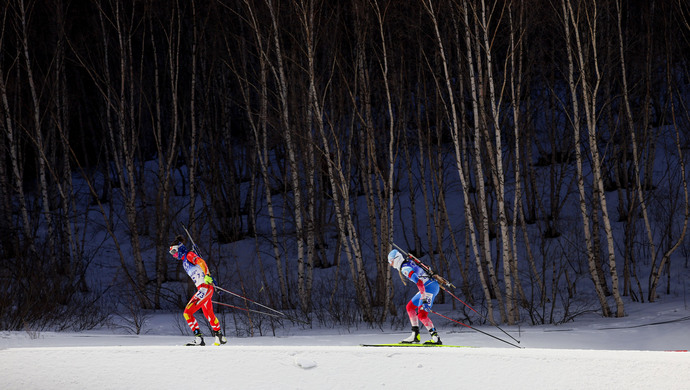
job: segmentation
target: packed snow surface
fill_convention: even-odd
[[[444,344],[469,346],[465,348],[381,348],[363,347],[359,344],[392,343],[401,340],[409,332],[398,329],[346,328],[305,328],[286,324],[273,335],[241,337],[228,333],[228,343],[222,346],[186,347],[185,343],[192,340],[191,334],[182,335],[169,315],[152,315],[142,335],[130,335],[108,329],[78,333],[56,332],[0,332],[0,363],[3,389],[189,389],[198,387],[216,389],[375,389],[383,388],[495,389],[690,389],[690,353],[682,351],[690,349],[690,313],[682,301],[664,304],[630,304],[628,317],[613,319],[592,315],[564,325],[524,326],[500,326],[503,331],[490,325],[475,325],[478,329],[522,347],[518,348],[474,330],[436,320]]]

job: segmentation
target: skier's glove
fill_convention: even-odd
[[[214,283],[214,281],[211,275],[205,275],[204,279],[204,283],[206,284],[213,285]]]
[[[431,303],[431,299],[430,298],[426,298],[422,300],[422,303],[421,308],[426,311],[429,312],[431,312],[431,306],[430,308]]]

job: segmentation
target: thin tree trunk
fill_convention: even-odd
[[[134,78],[132,45],[131,24],[126,26],[122,13],[121,5],[119,3],[115,5],[114,25],[117,35],[117,45],[119,57],[119,93],[116,110],[117,116],[116,122],[117,126],[116,133],[110,135],[111,147],[115,154],[115,165],[124,202],[126,218],[130,236],[135,273],[135,280],[134,291],[142,308],[151,308],[151,302],[146,292],[146,286],[148,279],[141,252],[141,247],[137,217],[137,175],[135,169],[135,157],[138,141],[138,133],[134,119],[135,106],[134,101],[135,82]],[[130,18],[134,17],[133,10]]]
[[[305,282],[301,298],[303,311],[307,312],[311,310],[311,301],[313,278],[315,239],[315,210],[316,194],[315,171],[316,159],[314,150],[316,141],[313,136],[314,121],[317,127],[323,127],[323,110],[316,89],[315,56],[315,47],[316,33],[314,21],[315,13],[314,4],[312,0],[303,1],[298,4],[301,13],[299,17],[304,30],[307,60],[307,74],[309,81],[307,104],[307,123],[305,135],[306,141],[307,191],[307,256]]]
[[[55,247],[54,242],[54,227],[52,215],[50,208],[50,199],[48,193],[48,180],[46,172],[46,163],[51,163],[44,160],[45,152],[45,147],[43,139],[40,109],[40,104],[37,93],[33,72],[33,68],[29,53],[28,31],[26,15],[27,9],[23,0],[19,0],[18,3],[21,28],[21,41],[28,82],[32,100],[32,108],[31,113],[34,127],[33,134],[30,135],[36,147],[38,156],[37,160],[38,164],[38,179],[42,202],[43,216],[46,222],[46,236],[47,240],[45,244],[49,251],[53,251]],[[59,254],[52,252],[48,252],[49,262],[54,263]]]
[[[455,103],[451,79],[436,16],[436,12],[433,7],[433,3],[425,0],[423,4],[432,20],[436,40],[441,57],[441,61],[444,69],[445,85],[448,93],[449,105],[448,109],[451,117],[451,130],[456,158],[456,164],[461,183],[465,208],[465,217],[469,227],[470,237],[480,279],[487,303],[489,321],[494,323],[493,312],[493,306],[490,292],[482,270],[482,257],[480,254],[477,242],[474,220],[471,211],[471,205],[469,197],[469,187],[466,179],[466,175],[462,163],[462,155],[460,149],[460,140],[461,136]],[[468,29],[467,10],[467,3],[463,2],[465,14],[465,25]],[[474,92],[474,83],[471,84]],[[474,77],[471,72],[470,79]],[[475,106],[475,116],[476,114],[476,104]],[[469,32],[467,38],[469,41]],[[491,257],[484,257],[488,259]]]
[[[4,129],[3,133],[7,138],[8,152],[11,168],[11,180],[10,185],[4,188],[12,188],[16,195],[16,199],[19,204],[19,211],[21,216],[23,240],[17,243],[17,248],[21,244],[26,245],[32,254],[36,254],[32,224],[29,216],[27,199],[24,191],[25,185],[19,147],[20,143],[14,127],[15,120],[12,116],[9,103],[5,75],[3,70],[2,61],[0,61],[0,96],[2,100]],[[5,24],[2,22],[2,31],[0,34],[0,48],[4,47],[2,43],[5,35]],[[4,7],[9,8],[9,3]]]
[[[388,162],[386,176],[381,172],[377,160],[378,154],[374,152],[372,158],[376,172],[382,183],[383,189],[379,192],[379,204],[386,205],[375,214],[380,216],[382,245],[381,250],[374,252],[379,254],[377,258],[377,283],[376,296],[379,301],[390,302],[390,290],[386,288],[387,281],[390,280],[390,268],[384,260],[388,251],[392,248],[390,244],[393,240],[394,208],[394,192],[395,154],[394,150],[395,138],[395,124],[396,120],[393,108],[389,78],[389,56],[384,24],[385,14],[379,6],[378,1],[373,1],[372,5],[376,17],[382,52],[380,60],[382,77],[385,93],[385,106],[388,122],[387,134],[388,140],[386,155]],[[372,235],[375,243],[379,241],[377,235]],[[372,133],[371,146],[375,145]],[[385,309],[381,321],[385,320]]]
[[[685,162],[683,154],[683,145],[680,138],[680,127],[676,120],[675,99],[672,71],[667,60],[666,67],[667,90],[670,102],[671,116],[675,133],[675,144],[678,155],[677,156],[682,184],[684,207],[684,211],[681,231],[674,243],[669,245],[668,249],[665,250],[657,268],[653,262],[650,273],[649,291],[648,302],[656,302],[656,293],[660,279],[661,273],[667,265],[670,267],[671,256],[680,246],[684,241],[687,231],[688,221],[690,218],[690,203],[688,191],[688,182],[686,176]],[[669,221],[669,231],[673,223]],[[670,268],[667,272],[670,274]]]
[[[594,201],[599,201],[601,214],[607,241],[609,266],[613,294],[616,305],[616,317],[624,317],[624,305],[619,290],[619,285],[614,243],[612,229],[610,222],[605,192],[603,186],[603,180],[601,172],[601,159],[597,142],[597,103],[598,89],[602,79],[599,69],[596,47],[597,35],[597,12],[595,3],[593,16],[587,20],[593,52],[594,76],[594,85],[590,86],[587,69],[584,57],[584,50],[578,28],[578,17],[576,17],[570,4],[569,9],[574,28],[574,34],[581,73],[580,82],[582,87],[588,134],[589,147],[592,159]]]
[[[583,219],[583,228],[588,260],[589,271],[594,284],[595,291],[599,300],[602,311],[603,317],[610,317],[611,313],[596,268],[594,257],[589,220],[586,203],[586,199],[584,185],[582,149],[580,135],[580,118],[577,85],[575,80],[573,54],[570,32],[570,0],[561,0],[563,15],[563,24],[565,31],[565,43],[567,51],[568,63],[568,78],[573,110],[572,118],[573,134],[575,145],[575,152],[577,181],[579,193],[579,197],[580,212]],[[574,23],[576,29],[578,23]]]
[[[245,5],[248,12],[248,22],[255,36],[259,63],[259,82],[257,94],[259,98],[259,110],[256,121],[252,114],[251,92],[247,72],[249,67],[246,47],[240,54],[242,61],[240,68],[244,71],[238,78],[243,81],[241,90],[245,104],[248,122],[251,128],[257,152],[261,175],[263,179],[265,199],[270,226],[271,236],[271,242],[279,286],[281,303],[283,308],[290,308],[290,303],[286,277],[280,247],[280,242],[278,234],[278,229],[271,191],[272,186],[269,168],[268,119],[268,77],[267,50],[264,45],[259,24],[250,2],[245,1]]]
[[[324,155],[329,156],[328,161],[329,178],[333,192],[333,201],[338,229],[339,239],[348,261],[358,303],[363,312],[364,321],[370,322],[374,320],[373,313],[369,298],[366,276],[363,264],[357,231],[351,219],[350,204],[351,200],[349,196],[350,190],[347,177],[341,169],[341,150],[337,149],[332,152],[330,148],[331,142],[325,132],[324,128],[320,126],[319,131],[321,136]]]
[[[521,100],[523,71],[522,64],[523,59],[522,28],[524,28],[524,5],[520,4],[518,9],[519,14],[517,35],[518,35],[516,43],[516,30],[512,10],[509,10],[510,36],[510,80],[511,106],[513,115],[514,145],[514,173],[515,193],[513,203],[513,212],[511,240],[512,244],[511,269],[511,274],[515,281],[522,302],[526,302],[527,300],[520,281],[518,272],[519,268],[518,264],[517,247],[517,232],[520,226],[524,231],[523,217],[518,221],[518,217],[522,215],[521,161],[521,130]],[[529,239],[525,236],[525,244],[528,255],[528,260],[533,264],[529,247],[530,243]],[[537,277],[537,281],[541,290],[541,280]]]
[[[499,226],[501,234],[503,272],[506,297],[507,321],[510,325],[514,324],[518,316],[515,305],[515,298],[513,290],[512,266],[514,260],[510,244],[510,240],[507,223],[507,217],[505,209],[505,177],[503,169],[502,142],[499,107],[501,106],[502,95],[497,97],[493,74],[493,58],[491,53],[492,49],[489,42],[489,30],[490,26],[486,16],[487,12],[485,0],[481,2],[481,16],[483,51],[486,57],[486,63],[489,91],[489,101],[491,105],[492,123],[494,130],[495,144],[490,159],[493,165],[490,170],[496,192]]]
[[[291,120],[289,107],[290,103],[288,92],[288,82],[283,59],[282,46],[279,38],[280,34],[277,12],[273,4],[273,0],[266,0],[271,18],[273,41],[273,47],[275,51],[275,64],[272,68],[278,84],[278,92],[280,107],[280,116],[283,129],[282,133],[284,137],[288,153],[289,171],[289,179],[291,183],[294,204],[295,236],[297,248],[298,280],[298,294],[303,304],[307,301],[305,294],[305,262],[304,253],[305,247],[304,236],[304,223],[302,197],[300,181],[300,170],[297,158],[297,146],[293,138],[294,131]],[[303,306],[303,310],[307,309]]]

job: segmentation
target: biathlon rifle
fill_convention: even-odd
[[[203,256],[199,248],[195,243],[191,235],[186,226],[182,223],[181,224],[181,225],[185,231],[190,241],[191,245],[191,250],[197,254],[199,256],[203,257]],[[213,284],[215,285],[215,280],[214,278]]]
[[[423,263],[417,258],[411,254],[405,251],[394,243],[392,245],[402,253],[412,260],[421,268],[441,285],[445,288],[451,288],[455,289],[456,287],[449,281],[443,277],[434,272],[430,267]]]
[[[195,243],[191,235],[186,226],[182,223],[181,224],[181,225],[186,233],[186,234],[189,239],[192,246],[192,248],[191,249],[200,256],[202,256],[201,252],[197,245]]]

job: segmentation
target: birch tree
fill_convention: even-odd
[[[385,286],[390,286],[390,268],[387,263],[387,254],[392,248],[393,239],[394,207],[394,180],[396,156],[397,154],[394,149],[396,137],[395,129],[396,119],[394,111],[390,81],[388,38],[385,33],[386,20],[389,10],[381,6],[378,1],[374,0],[370,3],[375,17],[381,52],[378,58],[380,69],[382,73],[383,93],[385,97],[383,110],[387,118],[386,138],[388,142],[384,153],[388,164],[382,172],[377,161],[378,153],[375,140],[381,134],[374,134],[371,127],[367,126],[367,146],[368,156],[367,160],[373,163],[374,171],[378,180],[375,188],[369,188],[378,195],[378,208],[374,207],[369,209],[370,219],[375,222],[370,224],[373,230],[374,251],[377,260],[376,295],[378,302],[389,302],[390,289]],[[375,221],[378,216],[381,225],[380,240]],[[371,176],[367,174],[366,181]]]
[[[250,46],[244,39],[240,43],[239,63],[231,62],[232,67],[238,78],[248,121],[256,148],[260,171],[263,181],[264,193],[271,234],[270,242],[274,257],[282,307],[286,308],[290,307],[290,301],[282,254],[280,250],[277,218],[274,208],[274,200],[271,192],[273,187],[270,163],[271,159],[269,139],[269,78],[268,49],[270,38],[262,36],[261,22],[251,2],[245,1],[246,20],[254,39],[254,45],[259,66],[256,83],[252,83],[250,60]],[[257,96],[258,104],[252,101],[252,96]],[[230,47],[226,50],[230,53]]]
[[[296,245],[296,258],[298,266],[298,293],[302,302],[306,301],[304,289],[305,282],[304,263],[305,244],[304,239],[304,209],[300,181],[300,174],[301,170],[299,165],[297,145],[293,137],[294,130],[290,110],[289,86],[284,61],[284,57],[281,40],[281,31],[279,27],[278,9],[276,9],[272,0],[265,0],[270,16],[273,49],[275,54],[270,66],[277,84],[277,93],[282,131],[288,155],[288,162],[289,168],[288,173],[290,186],[292,191],[294,206],[295,239]]]
[[[688,118],[686,106],[676,85],[676,70],[670,66],[672,55],[667,45],[666,52],[665,70],[666,76],[666,88],[669,104],[673,136],[673,143],[675,147],[678,170],[677,175],[681,184],[679,191],[682,195],[680,201],[683,211],[680,223],[680,230],[674,239],[673,234],[674,217],[676,213],[672,210],[664,219],[668,221],[661,241],[666,243],[660,259],[653,258],[649,277],[649,289],[648,302],[655,302],[657,298],[657,291],[662,271],[668,266],[667,272],[670,278],[670,268],[671,256],[680,246],[684,240],[687,233],[688,223],[690,216],[690,201],[688,193],[688,185],[683,145],[680,135],[680,126],[676,104],[684,108],[678,111],[686,112],[686,123]],[[685,34],[690,31],[687,19],[684,18],[681,26],[685,28]],[[674,185],[673,180],[669,180],[669,191],[673,192]]]
[[[2,178],[3,181],[8,180],[7,185],[3,188],[11,188],[12,192],[7,193],[7,201],[10,201],[11,194],[16,194],[16,199],[18,203],[21,224],[21,228],[16,231],[21,231],[23,236],[21,241],[32,253],[36,253],[32,224],[30,219],[27,198],[25,191],[23,167],[18,131],[15,127],[16,120],[12,112],[6,84],[7,74],[3,66],[3,61],[0,61],[0,97],[2,101],[2,116],[4,143],[7,147],[7,156],[10,162],[9,170],[11,174]],[[0,32],[0,48],[4,54],[2,56],[9,56],[9,51],[5,49],[6,26],[8,13],[10,5],[9,2],[4,6],[2,24],[2,29]],[[19,52],[14,60],[19,61]]]
[[[435,36],[441,58],[444,78],[443,83],[447,91],[449,102],[449,110],[451,129],[456,158],[456,166],[461,183],[465,208],[465,217],[470,230],[470,237],[477,267],[487,304],[489,320],[494,323],[492,298],[489,288],[490,281],[485,280],[482,261],[485,261],[490,269],[489,277],[495,280],[495,274],[491,273],[492,267],[487,237],[488,235],[486,213],[482,211],[484,222],[480,225],[479,234],[486,238],[482,240],[483,254],[480,254],[477,235],[471,210],[471,205],[469,197],[469,187],[465,170],[462,163],[462,154],[460,148],[460,142],[461,134],[458,117],[451,81],[451,75],[448,67],[437,19],[437,12],[433,6],[433,2],[424,2],[425,8],[431,18]],[[463,1],[463,9],[466,29],[469,29],[467,9],[467,4]],[[473,95],[476,99],[473,70],[470,64],[470,77]],[[468,46],[468,58],[471,58],[469,38],[469,31],[466,30],[466,42]],[[477,179],[478,184],[483,187],[483,176],[479,175]],[[478,116],[475,116],[475,127],[478,132]],[[474,113],[477,114],[477,108],[475,100],[473,100]],[[479,204],[485,205],[481,196],[481,187]]]
[[[18,0],[17,4],[18,16],[19,39],[21,43],[22,57],[25,68],[32,104],[30,113],[32,120],[32,130],[29,136],[33,142],[36,149],[37,154],[39,190],[41,195],[41,202],[43,214],[45,219],[47,234],[46,246],[49,250],[54,250],[55,228],[52,213],[50,209],[50,203],[47,166],[50,162],[46,161],[46,146],[44,142],[43,128],[41,117],[41,105],[34,76],[32,60],[30,55],[29,44],[27,13],[27,6],[23,0]],[[58,254],[54,253],[48,253],[51,263],[55,263]]]
[[[179,61],[180,17],[179,3],[175,2],[171,8],[170,20],[168,20],[167,41],[166,51],[169,65],[163,69],[168,71],[170,83],[171,104],[170,108],[164,111],[172,113],[169,130],[165,131],[162,115],[163,108],[161,77],[161,70],[159,66],[159,54],[155,34],[158,24],[165,25],[166,20],[157,20],[154,28],[154,15],[149,15],[149,34],[152,53],[154,104],[154,109],[152,121],[153,133],[157,158],[157,176],[159,180],[156,203],[156,287],[154,292],[153,303],[156,308],[160,307],[160,294],[162,285],[166,280],[168,255],[167,251],[168,235],[171,226],[170,221],[170,195],[172,191],[172,180],[171,173],[177,158],[177,144],[179,136],[178,99],[178,74],[180,70]],[[196,38],[196,24],[193,24],[193,37]]]
[[[579,14],[574,14],[569,0],[561,0],[563,15],[563,24],[565,32],[565,42],[568,55],[568,77],[572,108],[572,115],[573,137],[575,141],[575,155],[577,170],[577,179],[580,198],[580,210],[583,221],[584,235],[587,251],[589,269],[602,310],[603,316],[608,317],[612,315],[603,289],[604,281],[600,280],[594,256],[599,256],[593,250],[591,235],[590,224],[586,202],[584,178],[582,164],[582,146],[580,132],[581,125],[579,107],[578,83],[582,82],[586,74],[578,76],[578,82],[575,81],[575,62],[574,57],[579,54],[579,71],[582,72],[585,65],[582,51],[583,47],[580,42],[575,49],[572,43],[573,38],[579,43]],[[595,109],[595,105],[586,107],[588,113],[595,115],[590,111]],[[583,95],[589,94],[591,100],[593,92],[587,91],[585,85]],[[573,37],[570,31],[571,23],[573,27]],[[594,117],[587,118],[593,122]],[[589,126],[595,126],[590,121]],[[596,183],[597,177],[594,186],[599,188]]]
[[[486,57],[486,66],[487,82],[489,91],[488,98],[491,111],[491,125],[494,131],[494,143],[489,142],[490,137],[487,131],[486,136],[490,159],[492,166],[490,170],[497,198],[498,219],[501,235],[501,249],[503,268],[503,281],[505,286],[507,299],[506,303],[508,324],[514,324],[518,316],[515,305],[515,294],[513,290],[513,283],[520,283],[513,272],[515,260],[510,245],[507,215],[505,208],[505,177],[503,165],[503,153],[500,117],[500,109],[503,99],[503,88],[500,89],[500,96],[496,91],[494,76],[494,64],[490,39],[492,43],[496,37],[490,35],[491,23],[487,16],[487,8],[486,1],[482,0],[480,9],[481,43],[482,51]],[[503,13],[504,9],[500,9],[499,15]],[[500,19],[496,22],[500,23]]]
[[[137,103],[135,99],[136,84],[135,65],[136,59],[133,52],[133,43],[134,27],[139,21],[135,9],[125,10],[120,3],[111,4],[114,8],[106,9],[101,1],[95,4],[98,9],[104,48],[103,69],[96,69],[91,65],[81,61],[98,87],[103,98],[104,110],[106,112],[105,135],[112,158],[112,162],[125,207],[125,213],[131,246],[131,256],[126,256],[120,252],[121,267],[132,287],[139,303],[142,308],[152,308],[152,303],[145,291],[148,279],[141,251],[140,231],[137,216],[137,203],[139,199],[139,175],[136,157],[140,130],[135,122]],[[111,27],[114,33],[115,49],[114,59],[108,49],[111,43],[109,34]],[[118,65],[114,69],[110,69],[111,60]],[[134,270],[132,275],[130,268]]]

